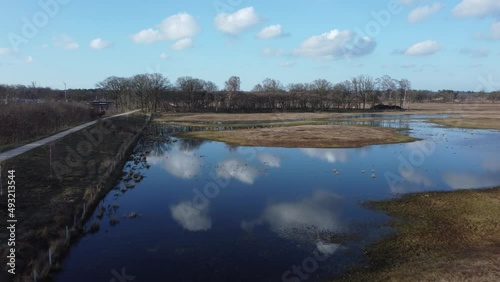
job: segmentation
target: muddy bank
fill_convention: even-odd
[[[355,267],[345,276],[333,281],[500,281],[500,220],[498,216],[500,212],[500,187],[491,189],[477,190],[465,190],[450,192],[430,192],[407,195],[395,200],[367,203],[368,207],[382,211],[395,218],[388,225],[396,231],[376,244],[369,247],[366,252],[370,264],[365,267]]]

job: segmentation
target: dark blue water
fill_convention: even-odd
[[[384,215],[361,207],[363,201],[393,198],[409,192],[479,188],[500,185],[500,131],[451,129],[438,126],[416,119],[394,119],[379,122],[382,126],[407,129],[409,134],[424,139],[413,143],[371,146],[355,149],[303,149],[232,147],[222,143],[170,138],[163,142],[143,140],[137,149],[136,156],[146,154],[147,163],[130,161],[124,169],[125,173],[132,169],[146,177],[133,188],[126,189],[123,180],[103,201],[104,208],[116,204],[116,209],[109,208],[100,223],[101,229],[96,233],[85,236],[73,249],[55,281],[325,281],[334,274],[342,273],[347,265],[365,262],[360,248],[390,231],[379,226],[389,219]],[[109,221],[112,216],[120,222],[112,227]]]

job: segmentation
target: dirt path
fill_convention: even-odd
[[[100,120],[95,120],[90,122],[77,126],[62,132],[56,134],[46,138],[41,139],[37,141],[2,153],[0,153],[0,162],[2,162],[25,153],[36,148],[57,140],[70,134],[79,131],[92,125],[98,122]],[[102,120],[106,120],[108,119],[128,115],[139,111],[141,110],[136,110],[128,112],[108,117],[101,119]]]

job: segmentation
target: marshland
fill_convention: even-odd
[[[77,107],[82,113],[65,123],[58,119],[38,132],[4,139],[3,152],[89,120],[99,120],[96,124],[2,163],[2,176],[7,168],[19,171],[18,216],[23,219],[17,230],[19,281],[83,281],[112,279],[115,272],[149,282],[163,276],[176,281],[294,281],[298,279],[332,281],[435,280],[495,280],[498,276],[499,222],[497,218],[500,180],[499,175],[500,106],[487,100],[481,102],[417,103],[412,93],[398,100],[404,108],[384,111],[363,108],[362,97],[354,108],[340,110],[327,99],[313,107],[327,108],[332,111],[247,113],[220,113],[196,112],[189,94],[175,105],[194,112],[180,112],[171,108],[173,96],[146,96],[143,101],[125,92],[114,111],[121,112],[143,106],[142,111],[102,121],[80,102],[53,101],[50,106]],[[12,103],[3,116],[13,124],[27,122],[20,112],[35,116],[44,111],[38,107]],[[379,91],[370,108],[377,102],[391,102]],[[282,100],[275,99],[273,107],[282,107]],[[251,99],[269,99],[260,93]]]

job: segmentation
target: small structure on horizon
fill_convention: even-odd
[[[103,99],[99,100],[95,100],[88,102],[91,107],[99,111],[99,112],[103,112],[110,109],[113,103],[113,101],[110,101]]]

